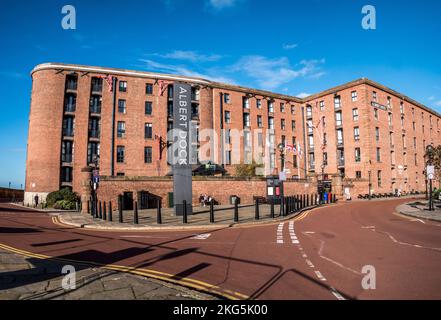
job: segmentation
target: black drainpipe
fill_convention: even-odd
[[[115,129],[116,109],[116,98],[117,82],[117,78],[113,77],[113,99],[112,120],[112,128],[111,132],[112,136],[111,143],[111,176],[114,177],[115,175],[115,168],[114,170],[115,164]]]

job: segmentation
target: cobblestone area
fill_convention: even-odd
[[[441,222],[441,202],[437,201],[434,203],[435,209],[434,211],[428,211],[428,201],[424,200],[415,201],[411,202],[398,206],[397,211],[405,215],[417,218],[432,220]]]
[[[96,268],[88,268],[80,266],[74,266],[76,270],[76,289],[67,291],[62,288],[62,282],[63,276],[61,272],[63,264],[53,261],[26,258],[0,249],[0,300],[104,300],[210,300],[215,298],[208,295],[160,281],[130,274]]]

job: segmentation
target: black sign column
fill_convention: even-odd
[[[187,204],[187,214],[192,214],[192,170],[190,160],[190,137],[191,115],[191,85],[180,83],[174,83],[173,108],[174,117],[173,132],[172,158],[170,156],[173,168],[173,176],[174,184],[173,188],[174,194],[174,206],[176,215],[182,216],[184,212],[183,204],[185,200]]]

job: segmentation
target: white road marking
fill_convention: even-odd
[[[427,223],[420,219],[413,219],[410,221],[417,222],[421,222],[421,223],[425,224]]]
[[[324,278],[322,274],[321,275],[320,271],[316,270],[317,271],[314,271],[318,278],[322,281],[327,281],[326,278]]]
[[[189,239],[196,240],[204,240],[208,239],[211,235],[212,234],[201,234],[197,235]]]
[[[331,287],[331,291],[334,296],[339,300],[347,300],[333,287]]]
[[[284,223],[280,223],[278,226],[277,231],[277,244],[282,244],[284,243],[283,238],[283,231]]]
[[[309,267],[314,268],[314,266],[312,262],[310,260],[306,259],[306,262]]]

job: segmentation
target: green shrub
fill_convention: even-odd
[[[75,209],[75,203],[79,200],[79,196],[68,188],[63,188],[63,189],[51,193],[47,196],[46,203],[47,207],[52,207],[56,209],[68,210],[72,210]]]

